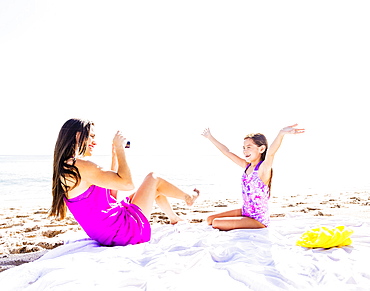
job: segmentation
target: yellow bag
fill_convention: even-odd
[[[303,233],[299,240],[297,241],[296,245],[309,248],[324,248],[339,247],[349,245],[353,243],[350,237],[354,231],[344,226],[338,226],[332,229],[328,229],[327,227],[317,227],[307,231]]]

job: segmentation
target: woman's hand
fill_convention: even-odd
[[[207,138],[210,138],[212,136],[209,128],[207,128],[203,131],[202,135]]]
[[[113,148],[115,152],[118,148],[124,148],[126,144],[126,139],[123,135],[121,131],[117,131],[117,132],[114,137],[113,142]]]
[[[297,134],[304,133],[305,131],[305,129],[300,129],[294,128],[299,125],[297,124],[295,124],[291,126],[288,126],[282,129],[280,132],[284,134]]]

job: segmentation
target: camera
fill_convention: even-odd
[[[125,148],[130,148],[130,141],[127,141]]]

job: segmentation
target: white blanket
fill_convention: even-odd
[[[19,266],[0,273],[0,290],[64,290],[205,290],[288,290],[323,290],[329,288],[340,290],[370,290],[370,222],[346,217],[320,217],[298,216],[272,219],[271,228],[259,230],[236,230],[224,232],[213,229],[205,224],[196,224],[182,223],[176,226],[166,225],[153,227],[152,240],[148,243],[119,247],[101,247],[90,239],[73,240],[49,252],[37,261]],[[347,247],[327,249],[308,249],[295,246],[295,242],[304,231],[318,225],[331,226],[344,225],[352,228],[355,232],[352,236],[353,244]]]

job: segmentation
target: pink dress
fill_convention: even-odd
[[[92,184],[85,192],[74,198],[70,199],[65,199],[66,204],[70,211],[89,237],[106,246],[124,246],[130,244],[136,244],[149,241],[151,236],[151,231],[149,222],[138,206],[123,201],[117,202],[110,194],[110,190],[93,185]]]
[[[246,174],[247,170],[250,166],[250,163],[245,170],[242,176],[242,194],[243,198],[242,215],[252,218],[262,223],[263,225],[268,226],[270,221],[270,217],[268,207],[268,201],[270,196],[269,191],[269,187],[262,182],[258,175],[258,171],[261,161],[256,166],[252,173],[249,175]]]

